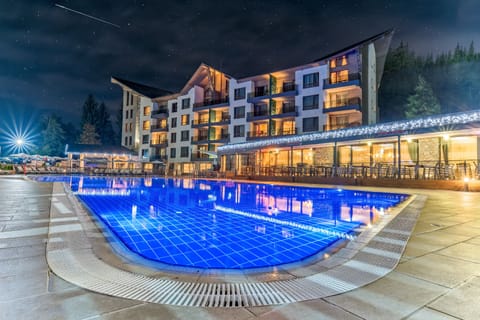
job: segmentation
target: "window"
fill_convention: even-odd
[[[144,121],[143,122],[143,127],[142,125],[143,130],[150,130],[150,121],[148,120]]]
[[[234,127],[234,137],[244,137],[245,135],[245,126],[243,125],[237,125],[235,126]]]
[[[318,131],[319,129],[319,121],[318,117],[312,117],[310,118],[304,118],[303,121],[303,132],[307,132]]]
[[[172,128],[176,128],[177,126],[177,118],[172,118],[171,121],[171,126]]]
[[[234,110],[234,119],[244,118],[245,116],[245,106],[241,106],[239,107],[235,107]]]
[[[142,138],[142,144],[148,144],[149,142],[149,135],[143,135]]]
[[[148,151],[150,150],[146,149],[142,149],[141,153],[143,158],[147,158],[148,156]]]
[[[185,131],[181,131],[181,141],[188,141],[189,139],[189,131],[187,130],[183,130]]]
[[[336,66],[336,59],[332,59],[331,61],[330,59],[330,68],[335,68]]]
[[[130,123],[129,126],[129,131],[132,132],[133,130],[133,123]]]
[[[307,74],[303,76],[303,88],[307,88],[320,86],[319,85],[319,73],[317,72],[315,73]]]
[[[171,148],[170,151],[170,158],[176,158],[176,148]]]
[[[180,157],[184,158],[189,156],[189,147],[181,147]]]
[[[125,137],[124,140],[124,145],[127,146],[128,144],[128,137]]]
[[[332,84],[349,81],[349,77],[348,70],[342,70],[342,71],[330,73],[330,83]]]
[[[145,116],[149,116],[151,114],[151,110],[150,106],[145,106],[143,110],[144,117]]]
[[[128,123],[126,123],[125,126],[125,132],[128,132]]]
[[[307,110],[318,109],[319,105],[319,95],[313,95],[309,96],[304,96],[303,99],[303,110]]]
[[[187,99],[183,99],[182,102],[182,109],[188,109],[190,106],[190,98],[185,98]]]
[[[245,99],[246,93],[246,89],[244,88],[239,88],[234,90],[234,100],[238,100]]]
[[[133,118],[133,109],[131,109],[130,112],[130,118]]]
[[[132,136],[130,136],[129,139],[129,145],[132,145]]]
[[[177,112],[178,108],[178,106],[177,102],[173,102],[175,103],[172,103],[172,113]]]
[[[133,105],[133,94],[130,94],[130,104]]]
[[[176,134],[177,133],[173,132],[171,134],[171,140],[170,138],[171,143],[176,143]]]
[[[189,115],[187,114],[185,114],[181,116],[181,125],[184,126],[189,124]]]
[[[126,110],[125,113],[125,119],[128,119],[128,110]]]

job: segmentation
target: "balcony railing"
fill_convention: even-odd
[[[336,130],[348,128],[359,126],[362,124],[358,122],[352,122],[354,123],[336,124],[327,124],[323,126],[323,130],[326,131]]]
[[[223,116],[218,118],[211,121],[210,124],[212,125],[229,124],[230,124],[231,119],[230,115],[225,115]]]
[[[153,110],[151,113],[151,117],[155,118],[160,117],[168,117],[169,113],[168,108],[166,107],[162,107],[157,110]]]
[[[273,135],[271,136],[281,136],[292,135],[296,135],[298,131],[297,128],[292,128],[290,129],[283,129],[277,130],[271,134]]]
[[[192,120],[191,124],[193,128],[194,127],[205,126],[209,124],[209,120],[208,118],[206,119],[196,119]]]
[[[269,115],[269,111],[267,110],[259,110],[252,112],[248,112],[247,115],[247,121],[251,121],[257,118],[261,118],[268,117]]]
[[[335,79],[331,79],[331,78],[324,79],[324,83],[323,84],[325,88],[328,87],[335,87],[343,85],[349,85],[349,82],[356,81],[360,80],[360,74],[358,73],[350,73],[348,74],[343,76],[339,76]]]
[[[191,142],[194,143],[208,143],[208,136],[204,135],[206,136],[194,136],[191,138]]]
[[[167,147],[168,145],[168,140],[166,139],[160,139],[158,140],[152,140],[150,141],[150,145],[153,147]]]
[[[193,110],[202,108],[207,107],[219,105],[225,105],[229,103],[229,98],[228,96],[223,98],[210,100],[205,101],[196,103],[193,104]]]
[[[251,131],[247,132],[247,140],[254,139],[264,138],[269,137],[269,135],[267,131]]]
[[[225,143],[229,141],[230,137],[231,136],[227,133],[222,133],[224,134],[217,135],[212,138],[210,138],[210,142],[217,143]]]
[[[272,116],[296,116],[298,115],[298,107],[293,104],[285,104],[282,106],[277,108],[272,112]]]
[[[150,128],[151,131],[167,131],[169,130],[169,126],[167,125],[152,125]]]
[[[213,161],[213,158],[209,158],[211,157],[207,154],[198,152],[199,153],[195,153],[191,154],[191,161]]]
[[[248,95],[248,99],[251,99],[261,97],[266,97],[289,92],[294,93],[296,93],[297,89],[297,85],[293,82],[284,82],[282,86],[275,87],[270,89],[268,86],[255,87],[253,92],[249,93]]]
[[[168,156],[164,155],[154,155],[150,157],[150,161],[159,161],[166,162],[168,160]]]
[[[342,100],[338,100],[328,101],[324,102],[324,109],[336,108],[350,106],[360,106],[361,102],[361,99],[358,97],[353,97],[355,98],[351,98]]]

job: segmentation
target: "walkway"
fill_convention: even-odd
[[[480,194],[442,191],[425,192],[429,197],[399,266],[385,277],[365,287],[338,296],[276,306],[221,309],[215,308],[178,307],[145,303],[95,294],[71,285],[48,273],[45,257],[45,241],[48,223],[49,199],[52,186],[13,178],[0,178],[0,191],[3,206],[0,210],[0,313],[0,319],[21,318],[61,318],[86,319],[101,315],[102,318],[122,319],[133,318],[225,318],[247,319],[259,317],[263,319],[316,318],[328,317],[346,319],[373,318],[385,318],[398,319],[410,315],[412,319],[429,318],[473,318],[480,313],[478,302],[480,290]],[[67,230],[74,225],[72,218],[54,221],[57,228]],[[100,242],[93,246],[98,255],[109,257],[107,250]],[[154,272],[123,263],[125,268],[156,276]],[[108,263],[121,263],[113,256]],[[278,277],[289,277],[286,273]]]

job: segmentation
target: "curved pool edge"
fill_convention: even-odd
[[[102,241],[103,236],[96,226],[88,222],[89,218],[73,195],[67,192],[61,183],[54,183],[47,246],[47,261],[52,271],[61,278],[83,288],[103,294],[148,302],[185,306],[222,307],[243,307],[273,305],[321,298],[346,292],[368,284],[384,276],[393,270],[399,262],[419,214],[426,200],[426,196],[413,195],[407,200],[393,209],[391,214],[383,218],[379,224],[365,230],[356,239],[327,259],[313,264],[302,266],[284,273],[265,273],[248,276],[241,276],[225,274],[217,276],[194,275],[145,271],[141,267],[127,266],[133,271],[127,271],[120,265],[112,264],[106,256],[94,249],[91,239]],[[66,218],[71,220],[76,217],[78,222],[65,225],[62,221]]]

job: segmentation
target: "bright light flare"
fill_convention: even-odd
[[[29,119],[23,118],[20,120],[12,114],[11,115],[10,119],[4,119],[0,125],[0,137],[1,139],[0,144],[2,147],[2,154],[29,153],[35,150],[36,148],[34,141],[39,138],[36,126],[37,124],[33,115]]]

